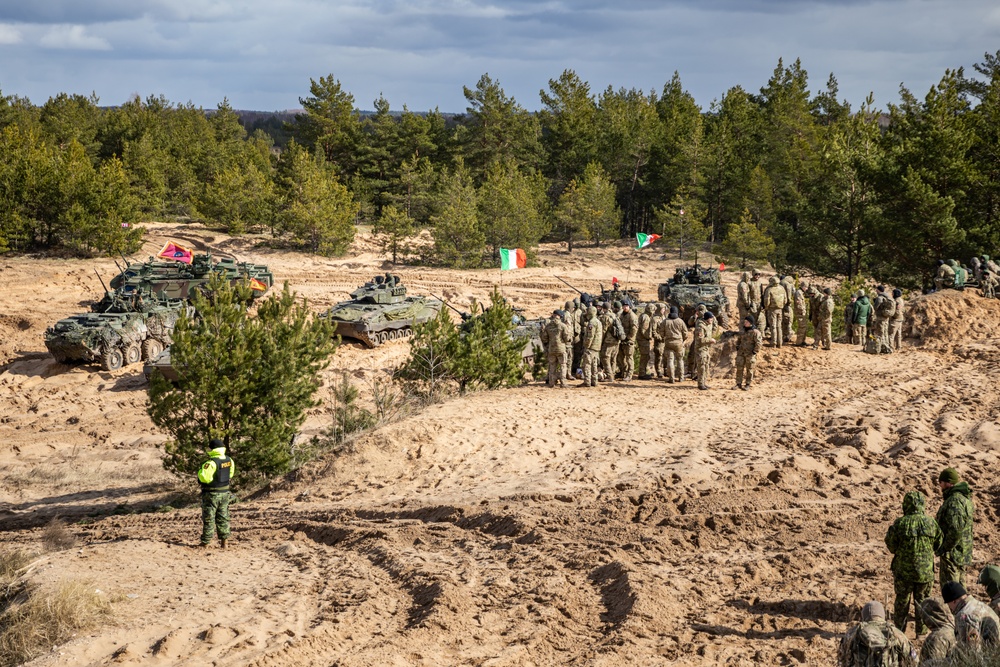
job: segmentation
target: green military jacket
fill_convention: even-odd
[[[934,580],[934,554],[943,544],[943,534],[936,521],[924,513],[925,501],[924,497],[919,491],[910,491],[904,496],[903,505],[904,515],[895,521],[888,530],[885,537],[885,543],[889,551],[894,554],[891,566],[895,579],[910,582],[929,582]]]
[[[944,500],[936,515],[936,520],[944,535],[944,542],[935,552],[940,556],[948,555],[951,561],[958,565],[967,565],[972,561],[973,539],[973,522],[974,506],[971,496],[971,490],[965,481],[956,484],[944,492]]]

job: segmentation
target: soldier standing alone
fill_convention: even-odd
[[[227,456],[224,441],[217,439],[211,439],[208,454],[209,458],[199,468],[197,475],[201,490],[203,531],[199,547],[208,547],[215,536],[217,530],[221,548],[225,549],[230,533],[229,507],[231,500],[230,483],[235,474],[235,465],[231,457]]]
[[[890,329],[889,336],[889,341],[894,351],[899,351],[902,346],[902,327],[904,318],[905,302],[902,296],[902,291],[897,288],[892,291],[894,303],[894,310],[893,314],[890,318],[889,325]]]
[[[735,362],[736,368],[736,387],[747,391],[752,384],[756,362],[756,358],[763,344],[763,335],[754,325],[754,321],[752,315],[747,315],[742,322],[743,329],[739,335]]]

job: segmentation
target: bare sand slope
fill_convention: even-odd
[[[754,391],[733,391],[726,358],[710,392],[654,381],[553,391],[539,385],[456,398],[360,437],[350,453],[316,462],[275,485],[270,495],[235,505],[232,549],[194,551],[200,523],[198,510],[142,511],[194,486],[170,477],[158,464],[164,439],[144,414],[144,382],[134,368],[107,374],[53,363],[40,341],[44,326],[78,309],[86,266],[76,261],[6,259],[2,281],[0,412],[0,543],[32,546],[54,515],[90,521],[73,525],[80,546],[48,555],[35,576],[42,582],[77,576],[122,599],[118,623],[58,648],[37,665],[686,665],[831,664],[839,635],[866,599],[891,600],[890,558],[881,540],[907,489],[920,489],[939,505],[933,475],[945,465],[956,464],[977,491],[976,570],[997,552],[998,377],[1000,301],[986,302],[970,291],[921,297],[912,304],[908,346],[902,354],[874,357],[837,343],[831,352],[794,348],[764,351]],[[504,292],[532,315],[542,315],[573,295],[555,275],[591,291],[614,275],[651,295],[677,264],[622,247],[582,250],[571,257],[553,247],[541,250],[543,266],[504,275]],[[319,309],[341,299],[371,272],[389,270],[366,238],[347,259],[329,260],[255,248],[196,227],[152,226],[148,251],[168,236],[268,264]],[[499,274],[411,267],[395,269],[414,290],[429,289],[461,306],[486,297]],[[370,350],[349,343],[336,352],[327,385],[345,371],[362,384],[406,357],[405,342]],[[329,405],[311,414],[306,431],[316,433],[329,423]]]

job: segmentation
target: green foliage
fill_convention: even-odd
[[[517,103],[515,99],[508,97],[497,81],[493,81],[488,74],[483,74],[474,89],[463,87],[465,97],[469,104],[462,134],[457,139],[464,148],[466,161],[475,182],[480,183],[495,165],[512,163],[518,167],[536,168],[540,157],[540,126],[536,115],[528,112]]]
[[[489,167],[484,181],[477,194],[478,222],[495,264],[499,262],[499,252],[501,248],[534,248],[550,228],[547,212],[547,203],[544,180],[538,176],[527,176],[517,169],[512,162],[496,162]]]
[[[482,261],[482,255],[485,248],[485,236],[480,227],[478,215],[478,196],[469,174],[460,160],[454,171],[446,171],[441,177],[441,189],[435,205],[437,213],[431,217],[435,256],[438,261],[448,266],[469,267],[479,266]]]
[[[616,237],[621,221],[621,214],[616,202],[614,188],[598,163],[589,163],[585,169],[581,180],[573,179],[564,191],[554,212],[557,238],[566,241],[571,253],[574,240],[588,240],[593,238],[599,247],[601,240]]]
[[[382,214],[375,226],[374,230],[379,239],[382,250],[390,254],[392,263],[397,264],[399,252],[406,252],[405,240],[413,235],[415,228],[413,220],[404,212],[391,205],[383,209]]]
[[[268,227],[270,223],[274,205],[274,189],[269,174],[261,172],[253,163],[242,165],[233,165],[222,170],[207,184],[199,206],[200,210],[210,218],[224,225],[230,234],[242,234],[249,230]]]
[[[677,247],[679,259],[683,259],[686,251],[696,250],[708,240],[710,230],[704,223],[704,210],[696,199],[691,198],[682,192],[674,197],[669,207],[662,207],[656,211],[656,218],[663,237],[665,241]]]
[[[197,292],[192,301],[199,316],[179,320],[172,339],[171,360],[181,379],[172,384],[155,373],[150,382],[148,411],[154,423],[171,434],[173,440],[166,445],[165,467],[179,474],[193,474],[204,458],[204,448],[211,438],[221,438],[236,460],[239,473],[236,482],[243,487],[288,471],[301,462],[293,440],[307,409],[317,404],[313,396],[320,385],[318,374],[325,367],[336,346],[329,321],[313,317],[304,301],[298,300],[286,283],[281,293],[271,295],[257,303],[257,317],[248,315],[249,289],[214,277],[208,286],[209,297]]]
[[[357,404],[360,393],[356,386],[349,380],[349,375],[345,372],[338,383],[334,385],[333,390],[334,401],[333,422],[330,433],[335,445],[341,445],[350,435],[373,427],[376,423],[376,418],[373,413]]]
[[[730,225],[725,239],[715,251],[724,258],[725,263],[738,262],[740,268],[746,268],[755,262],[768,260],[775,253],[775,243],[772,237],[754,223],[749,210],[745,210],[742,220],[738,223]]]
[[[504,386],[514,386],[522,383],[525,370],[521,356],[525,341],[512,338],[514,312],[497,290],[493,290],[490,307],[466,322],[460,330],[452,322],[446,309],[442,309],[437,317],[415,328],[409,357],[397,372],[397,377],[409,382],[429,397],[437,397],[451,384],[457,384],[460,391],[479,389],[494,389]]]

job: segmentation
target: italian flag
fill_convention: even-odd
[[[524,268],[526,267],[526,255],[524,250],[519,248],[513,249],[500,248],[501,270],[510,270]]]
[[[636,250],[647,247],[662,237],[656,234],[652,234],[636,233],[637,243]]]

